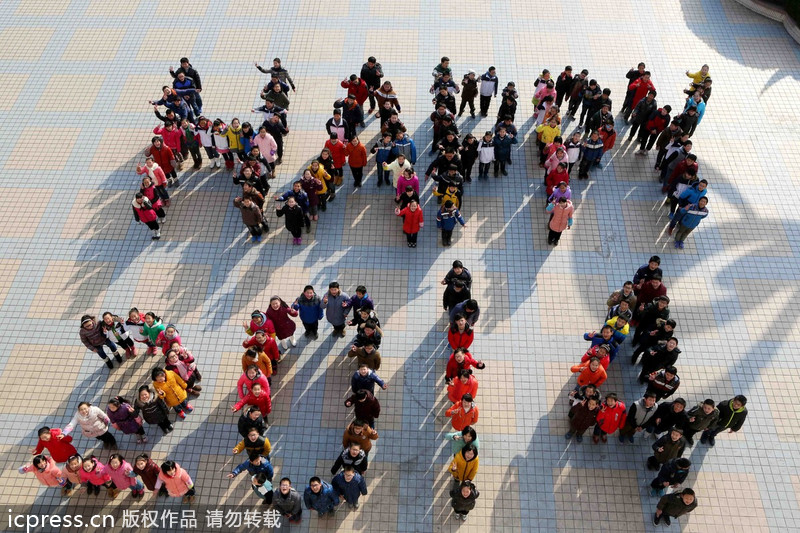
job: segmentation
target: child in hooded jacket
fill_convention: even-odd
[[[395,215],[403,217],[403,231],[406,236],[408,247],[415,248],[417,244],[417,237],[419,232],[424,225],[424,219],[422,210],[416,201],[413,199],[405,209],[395,208]]]
[[[159,331],[156,337],[155,345],[161,349],[163,355],[165,355],[167,350],[169,349],[174,342],[182,344],[180,335],[174,324],[167,324],[163,330]]]
[[[138,164],[136,171],[139,175],[145,174],[151,179],[159,199],[161,199],[166,207],[169,207],[170,203],[170,197],[167,191],[168,180],[163,170],[155,161],[153,157],[147,157],[144,166]]]
[[[194,409],[192,405],[187,402],[186,382],[175,373],[171,371],[157,367],[152,370],[151,375],[153,381],[152,386],[158,396],[163,399],[167,406],[173,408],[181,419],[185,419],[185,412],[191,413]]]
[[[269,306],[266,312],[266,316],[272,321],[275,326],[276,336],[281,346],[284,350],[288,350],[290,344],[292,347],[296,346],[296,337],[295,339],[296,324],[290,317],[298,317],[298,312],[292,308],[278,296],[275,295],[270,298]]]
[[[30,464],[22,465],[18,470],[19,474],[33,473],[39,482],[46,487],[64,487],[67,481],[62,472],[57,466],[55,460],[51,457],[43,455],[36,455]]]

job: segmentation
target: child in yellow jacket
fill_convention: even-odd
[[[152,370],[151,375],[153,381],[152,385],[159,397],[164,400],[168,407],[172,407],[176,412],[180,419],[185,419],[186,413],[191,413],[194,409],[192,405],[187,402],[187,394],[186,392],[187,384],[179,375],[172,371],[157,367]]]

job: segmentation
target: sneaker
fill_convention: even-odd
[[[251,242],[256,243],[254,242],[258,242],[258,237],[256,236],[252,236],[251,238]]]
[[[180,419],[185,419],[186,417],[185,413],[182,410],[177,413],[177,414]]]
[[[685,436],[686,441],[689,446],[693,446],[694,445],[694,441],[692,437],[687,437]]]
[[[146,435],[142,435],[141,438],[141,443],[144,444],[148,442],[148,439]]]
[[[626,440],[626,437],[622,435],[619,435],[618,439],[621,444],[624,444]]]
[[[137,439],[137,444],[142,444],[144,443],[143,438],[142,436],[138,436]]]
[[[715,446],[715,437],[709,437],[708,439],[708,443],[711,447]]]
[[[463,115],[463,110],[461,113],[460,111],[457,115],[458,119],[459,118]]]
[[[409,248],[413,247],[413,243],[409,243],[411,242],[407,243],[407,245]]]
[[[661,518],[662,518],[664,523],[667,527],[671,526],[671,520],[669,516],[663,513]]]
[[[309,225],[305,227],[305,233],[308,234],[310,233],[310,229],[311,229],[310,225]]]
[[[382,185],[382,180],[378,180],[377,185],[377,187],[381,187]]]
[[[572,438],[573,434],[573,433],[568,431],[564,436],[564,437],[566,440],[570,440]]]
[[[174,181],[174,187],[178,187],[180,184],[179,178],[175,178]]]
[[[501,171],[502,175],[504,176],[508,176],[508,173],[505,169]]]
[[[578,443],[582,443],[583,439],[583,436],[581,435],[577,435],[575,438],[576,442]]]
[[[678,241],[677,244],[679,249],[684,249],[684,241]]]
[[[668,229],[668,235],[672,235],[674,231],[674,227],[670,226]]]
[[[700,441],[702,444],[706,444],[708,440],[708,438],[705,432],[704,431],[701,435]]]
[[[289,340],[289,341],[292,347],[295,347],[296,345],[296,339],[293,334],[292,338],[291,336]]]
[[[473,112],[471,113],[470,114],[471,118],[475,119],[474,118],[476,117],[474,112]]]
[[[679,241],[675,241],[674,244],[674,248],[676,248],[676,249],[680,248],[679,243]]]
[[[170,425],[166,431],[164,431],[164,433],[165,435],[170,433],[174,430],[174,426],[170,424]]]
[[[105,359],[105,363],[106,365],[109,369],[113,369],[114,367],[112,361],[109,359]]]
[[[357,502],[352,505],[352,508],[357,510],[358,508],[359,510],[360,505],[361,504]]]
[[[592,438],[592,440],[594,444],[598,444],[600,439],[599,436],[595,435],[593,435]]]
[[[654,514],[652,522],[654,526],[658,526],[660,522],[661,518],[659,515]]]
[[[186,412],[191,413],[194,409],[194,407],[189,403],[187,403],[186,406]]]
[[[114,353],[114,357],[119,364],[123,363],[123,360],[120,352],[118,351]]]
[[[629,436],[628,439],[629,443],[632,444],[634,443],[634,436]]]
[[[603,443],[607,443],[607,435],[603,434],[600,438]]]

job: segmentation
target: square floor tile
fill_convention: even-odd
[[[27,317],[32,318],[40,318],[46,316],[63,320],[74,320],[76,335],[80,317],[85,314],[98,315],[108,287],[112,280],[115,263],[94,261],[54,261],[48,261],[46,270],[30,305]]]

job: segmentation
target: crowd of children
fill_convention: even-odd
[[[694,445],[694,435],[701,433],[700,442],[713,447],[720,432],[735,432],[741,429],[747,415],[746,398],[740,395],[718,402],[708,398],[694,404],[677,395],[681,380],[676,365],[681,352],[675,332],[678,324],[670,315],[670,303],[658,256],[654,256],[637,270],[631,281],[626,281],[621,289],[613,292],[607,300],[608,311],[600,331],[586,332],[583,337],[591,346],[571,371],[577,375],[575,387],[569,394],[569,429],[564,438],[581,443],[585,432],[593,427],[592,440],[594,444],[606,443],[609,434],[617,433],[620,444],[634,444],[636,435],[642,433],[644,442],[649,437],[656,440],[651,446],[653,452],[646,462],[647,469],[658,472],[650,485],[650,496],[660,497],[653,519],[655,526],[663,521],[667,525],[674,518],[692,511],[697,505],[695,494],[689,487],[666,495],[667,488],[677,489],[688,476],[692,462],[683,456],[687,448]],[[642,365],[637,383],[645,387],[642,396],[628,406],[613,392],[600,392],[614,366],[613,362],[629,336],[631,325],[636,327],[631,343],[634,347],[630,363]]]
[[[302,519],[302,503],[321,517],[331,516],[343,500],[354,510],[367,490],[365,479],[381,407],[375,391],[389,386],[379,375],[383,330],[365,286],[349,297],[335,281],[321,298],[309,284],[291,304],[274,295],[265,311],[255,310],[244,326],[242,371],[232,412],[243,411],[236,424],[241,438],[232,453],[248,452],[248,458],[227,474],[230,480],[247,470],[254,494],[294,524]],[[686,400],[674,396],[681,382],[676,365],[680,352],[658,257],[654,257],[607,300],[609,310],[601,330],[584,334],[591,346],[571,371],[579,375],[570,399],[568,440],[580,441],[591,426],[595,445],[619,430],[619,443],[633,443],[637,432],[656,437],[647,467],[659,473],[651,484],[653,496],[660,496],[654,524],[690,512],[698,505],[691,488],[665,495],[665,489],[680,487],[692,464],[682,455],[696,433],[702,432],[701,442],[713,446],[718,432],[740,430],[747,414],[744,395],[717,404],[709,398],[686,411]],[[192,501],[196,495],[192,479],[180,465],[168,459],[159,466],[144,452],[131,462],[114,452],[104,464],[92,451],[79,455],[70,434],[79,425],[84,437],[102,442],[104,449],[117,450],[116,432],[135,436],[138,446],[148,442],[144,423],[158,426],[165,435],[173,430],[170,409],[180,421],[193,411],[189,396],[200,396],[202,375],[175,326],[133,307],[125,319],[110,312],[81,318],[80,339],[111,368],[137,356],[137,342],[148,356],[165,358],[151,370],[151,383],[138,386],[133,402],[118,394],[109,399],[105,410],[84,401],[64,429],[41,427],[32,463],[20,468],[20,473],[33,472],[44,486],[60,486],[67,497],[80,485],[97,495],[103,486],[111,499],[127,488],[135,499],[147,490]],[[189,155],[198,170],[202,166],[201,146],[215,169],[222,159],[243,192],[233,200],[255,243],[269,230],[263,204],[277,165],[281,163],[290,92],[297,88],[277,57],[271,69],[255,66],[271,76],[261,93],[264,121],[257,131],[248,122],[211,120],[202,115],[201,77],[185,57],[177,71],[170,69],[173,82],[153,104],[160,121],[137,173],[144,176],[132,203],[135,220],[148,225],[157,241],[171,200],[167,188],[179,186],[179,176]],[[424,226],[416,164],[417,148],[399,117],[401,103],[376,58],[370,57],[359,72],[340,82],[348,96],[336,102],[326,128],[330,139],[288,191],[274,197],[277,213],[298,245],[343,183],[343,166],[349,165],[355,188],[362,187],[368,154],[356,131],[375,112],[382,133],[369,151],[376,158],[376,187],[390,186],[409,247],[417,247],[417,235]],[[294,317],[301,319],[307,339],[318,339],[319,321],[325,316],[336,336],[345,337],[348,325],[356,330],[348,355],[357,361],[345,407],[354,409],[355,419],[347,425],[331,470],[331,483],[313,476],[301,496],[287,476],[274,488],[270,440],[265,436],[272,408],[271,379],[285,354],[297,345]],[[471,69],[457,85],[446,57],[433,69],[433,158],[424,175],[435,182],[433,194],[440,206],[436,219],[444,247],[450,245],[456,223],[463,225],[464,190],[478,161],[478,180],[508,176],[512,146],[519,141],[514,121],[519,96],[514,81],[503,87],[496,125],[479,139],[469,133],[459,140],[455,94],[461,93],[459,119],[468,105],[473,119],[477,95],[482,118],[501,88],[494,66],[479,77]],[[569,65],[554,81],[546,68],[534,83],[535,133],[546,186],[549,244],[558,245],[561,233],[573,225],[569,176],[576,163],[583,180],[617,141],[610,94],[583,70],[573,78]],[[712,88],[707,66],[689,76],[692,82],[683,112],[670,120],[671,106],[658,107],[650,73],[643,63],[626,74],[629,81],[622,113],[630,125],[628,141],[636,137],[643,155],[655,145],[659,150],[655,166],[670,207],[669,234],[675,233],[676,249],[707,214],[706,180],[698,179],[698,163],[690,139],[702,117]],[[445,377],[452,430],[444,435],[451,445],[452,505],[457,519],[465,521],[479,495],[475,482],[478,470],[478,381],[472,371],[486,366],[470,353],[480,309],[471,294],[471,272],[457,259],[444,279],[443,305],[449,316],[448,340],[451,350]],[[633,364],[641,357],[643,396],[628,407],[612,392],[602,395],[600,391],[631,326],[635,326]],[[560,106],[567,101],[566,120],[581,110],[578,127],[564,144]]]

